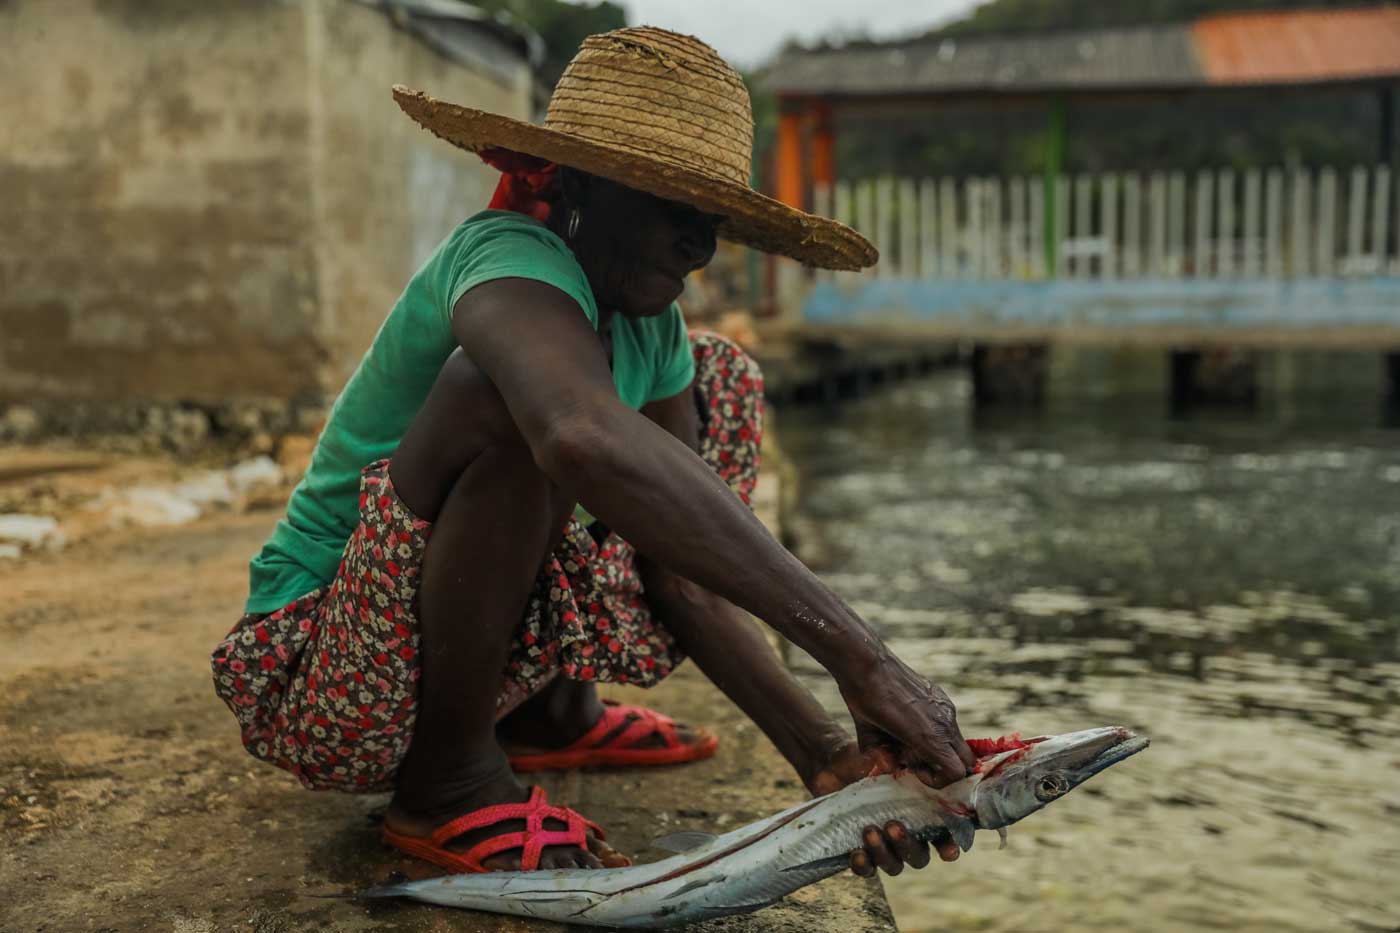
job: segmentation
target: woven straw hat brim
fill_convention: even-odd
[[[810,266],[835,270],[858,270],[875,264],[879,253],[863,236],[839,222],[800,211],[742,185],[674,165],[650,155],[586,139],[519,120],[435,99],[420,91],[395,84],[393,94],[400,107],[418,123],[442,139],[468,151],[497,147],[519,152],[573,168],[726,218],[717,230],[719,237],[766,252],[788,256]]]

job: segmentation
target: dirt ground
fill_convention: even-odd
[[[212,692],[207,657],[212,647],[236,619],[246,588],[246,563],[280,515],[273,500],[247,511],[219,510],[181,527],[92,530],[59,550],[0,561],[0,922],[4,931],[160,930],[176,932],[320,930],[527,930],[554,926],[406,903],[317,898],[362,888],[395,872],[425,873],[381,845],[376,831],[386,797],[307,793],[293,778],[245,755],[233,719]],[[689,665],[646,698],[659,709],[715,727],[723,739],[715,759],[682,768],[546,776],[549,795],[602,822],[622,849],[645,861],[661,857],[648,840],[686,827],[722,831],[800,800],[804,792],[768,742]],[[705,924],[707,930],[894,930],[880,887],[847,874],[815,886],[760,914]],[[0,512],[43,485],[55,508],[72,507],[84,480],[180,471],[169,461],[93,460],[58,483],[34,467],[34,453],[0,449]]]

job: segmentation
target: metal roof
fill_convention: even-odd
[[[1282,84],[1353,80],[1400,75],[1400,6],[1283,12],[1256,12],[1214,15],[1198,20],[1192,28],[1207,79],[1214,84]]]
[[[1189,23],[1013,35],[926,39],[821,50],[787,52],[768,69],[763,81],[770,90],[786,96],[861,95],[901,96],[942,94],[1175,89],[1248,83],[1305,84],[1400,75],[1400,6],[1378,8],[1220,15]]]
[[[863,94],[1033,90],[1197,84],[1203,80],[1187,26],[1149,27],[1068,32],[1028,36],[952,38],[786,54],[770,69],[765,83],[776,92],[790,94]]]
[[[504,14],[492,14],[460,0],[357,0],[362,4],[380,9],[397,25],[409,32],[449,60],[488,71],[504,81],[510,81],[516,65],[522,59],[532,68],[537,68],[544,58],[545,48],[541,37],[522,23]]]

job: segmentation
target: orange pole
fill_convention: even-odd
[[[795,112],[783,112],[779,117],[776,145],[775,193],[778,200],[795,208],[804,209],[803,155],[802,150],[802,115]]]
[[[812,139],[812,166],[813,184],[829,188],[835,183],[834,148],[834,135],[830,105],[825,102],[817,103],[814,113],[814,127]]]

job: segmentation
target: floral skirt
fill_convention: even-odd
[[[256,757],[290,770],[309,788],[373,792],[387,789],[411,742],[420,672],[417,597],[422,558],[432,529],[398,498],[388,472],[388,460],[367,465],[360,480],[360,522],[348,541],[335,580],[271,613],[244,615],[215,650],[211,659],[216,691],[239,719],[243,744]],[[497,700],[497,716],[503,716],[560,674],[572,679],[650,686],[662,680],[684,657],[647,605],[632,544],[596,524],[590,528],[572,517],[558,546],[541,567],[511,649]],[[762,378],[756,363],[735,345],[718,335],[697,332],[690,335],[696,366],[695,392],[701,416],[700,455],[747,504],[756,482],[762,423]]]

